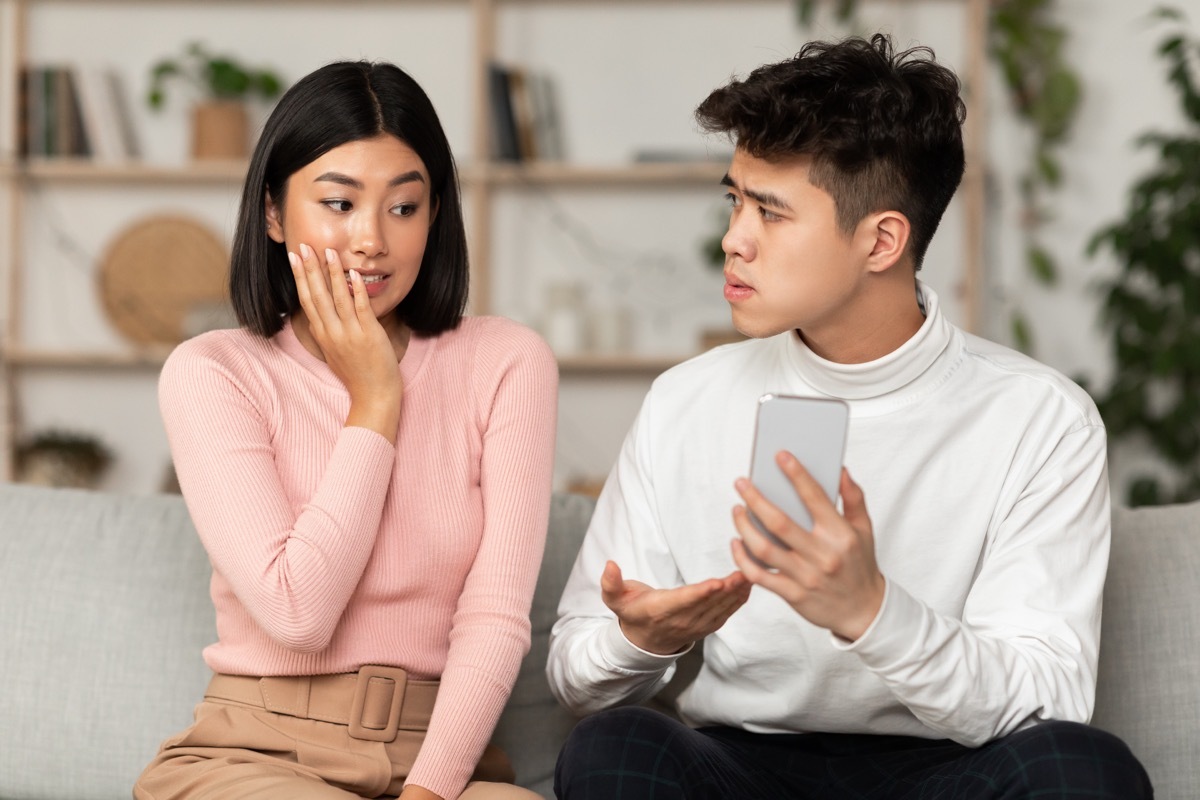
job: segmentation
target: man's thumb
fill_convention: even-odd
[[[610,560],[606,564],[600,579],[600,585],[604,601],[610,606],[619,599],[624,587],[624,583],[621,571],[616,563]]]

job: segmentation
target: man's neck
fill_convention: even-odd
[[[802,340],[815,354],[828,361],[845,364],[865,363],[879,359],[893,352],[914,336],[926,320],[914,289],[910,288],[907,293],[899,297],[895,291],[875,292],[860,299],[853,311],[827,326],[796,331]]]

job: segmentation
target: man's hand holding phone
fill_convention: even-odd
[[[744,477],[734,484],[746,505],[733,508],[734,524],[742,538],[732,541],[733,558],[748,580],[782,597],[806,620],[853,642],[867,630],[882,606],[886,582],[876,563],[872,525],[862,491],[844,468],[841,472],[840,489],[844,511],[840,515],[834,503],[808,471],[789,452],[780,452],[775,459],[814,521],[808,530],[785,514]],[[750,512],[777,541],[773,542],[751,521]]]
[[[657,589],[639,581],[625,580],[616,562],[608,561],[601,577],[602,598],[607,607],[616,614],[625,637],[638,648],[651,653],[666,655],[677,653],[721,628],[731,615],[747,601],[752,584],[743,573],[736,571],[723,578],[716,578],[671,589]]]

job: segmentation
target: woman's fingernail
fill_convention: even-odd
[[[330,248],[325,248],[325,256],[328,262],[336,260],[337,256],[336,252]]]
[[[356,281],[361,280],[359,273],[353,268],[348,271],[352,281]]]
[[[305,243],[300,243],[300,254],[302,258],[307,259],[312,257],[313,253],[312,249]]]
[[[289,262],[294,269],[300,269],[300,259],[297,254],[291,251],[287,251],[287,255]]]

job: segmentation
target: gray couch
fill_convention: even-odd
[[[129,797],[131,783],[165,736],[185,726],[208,678],[199,650],[215,637],[207,587],[210,568],[179,496],[132,496],[0,484],[0,800],[111,800]],[[1113,560],[1106,597],[1097,724],[1124,737],[1148,768],[1161,800],[1200,796],[1200,641],[1197,637],[1200,613],[1200,505],[1115,512]],[[557,599],[593,507],[588,499],[566,494],[554,497],[546,557],[533,608],[533,645],[496,738],[514,759],[520,782],[549,798],[556,749],[575,721],[550,698],[542,670]]]

